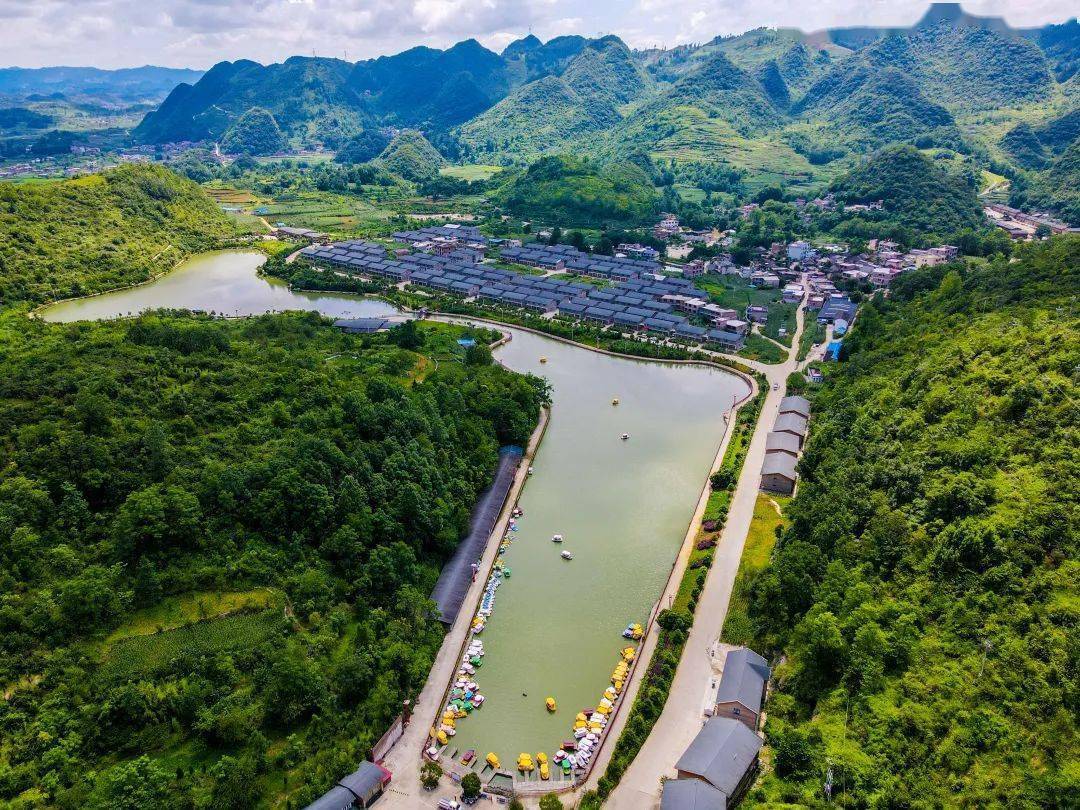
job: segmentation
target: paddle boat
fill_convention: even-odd
[[[563,559],[568,560],[573,560],[573,554],[567,550],[563,550],[560,555]]]
[[[542,364],[546,364],[548,360],[549,359],[545,356],[541,356],[538,361]]]
[[[486,761],[489,766],[495,769],[499,769],[501,764],[499,759],[497,755],[493,752],[489,752],[486,757]]]
[[[562,543],[564,539],[562,534],[554,534],[552,537],[552,542],[557,543]]]
[[[616,396],[616,398],[613,398],[611,402],[612,406],[618,406],[619,404],[619,400]]]
[[[547,711],[551,712],[555,712],[557,708],[555,699],[552,697],[546,697],[545,704]]]
[[[627,441],[630,437],[628,433],[623,433],[620,438],[624,441]]]

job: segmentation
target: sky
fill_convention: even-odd
[[[927,0],[0,0],[0,66],[90,65],[109,69],[147,64],[204,69],[219,61],[246,58],[269,64],[297,54],[341,57],[352,61],[397,52],[416,45],[444,47],[471,36],[497,52],[512,40],[531,32],[545,40],[561,34],[616,34],[633,47],[667,46],[706,41],[719,34],[734,34],[761,26],[794,27],[809,31],[830,27],[910,25],[925,13]],[[1064,21],[1077,13],[1076,0],[967,0],[964,10],[982,16],[1003,16],[1016,28]]]

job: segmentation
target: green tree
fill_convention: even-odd
[[[563,810],[564,805],[555,793],[549,793],[541,797],[539,804],[540,810]]]
[[[461,779],[462,797],[467,800],[474,800],[478,798],[481,792],[482,785],[479,776],[474,772],[470,771]]]
[[[439,763],[431,761],[426,761],[421,768],[421,782],[425,789],[429,790],[433,790],[438,787],[441,778],[443,774],[443,770]]]
[[[93,810],[143,810],[150,807],[161,808],[178,807],[171,777],[168,771],[146,756],[141,756],[136,759],[123,762],[108,769],[97,778],[86,805]]]

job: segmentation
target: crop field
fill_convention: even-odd
[[[108,646],[103,660],[101,672],[104,678],[113,679],[145,677],[166,667],[176,658],[183,655],[212,655],[234,649],[255,647],[281,629],[283,620],[280,612],[274,608],[254,612],[241,612],[206,619],[161,632],[124,638]]]
[[[708,294],[712,302],[724,307],[738,310],[741,316],[748,305],[772,305],[780,300],[781,294],[778,289],[761,289],[750,286],[745,280],[735,276],[722,276],[710,274],[695,278],[695,285]]]
[[[784,496],[759,493],[755,505],[754,513],[746,540],[721,637],[727,643],[740,644],[747,643],[754,635],[748,612],[750,589],[755,578],[769,563],[776,540],[776,528],[788,524],[783,513],[791,499]]]
[[[440,170],[440,174],[471,182],[477,180],[487,180],[504,170],[503,167],[499,166],[478,164],[467,164],[465,165],[445,166]]]
[[[797,305],[778,302],[769,305],[768,319],[762,330],[765,335],[790,347],[797,325]],[[780,327],[787,329],[785,337],[780,337],[779,332]]]

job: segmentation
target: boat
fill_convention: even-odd
[[[619,400],[616,396],[616,398],[613,398],[611,402],[612,406],[618,406],[619,404]]]
[[[555,712],[557,707],[555,699],[552,697],[547,697],[545,701],[546,708],[550,712]]]
[[[548,360],[546,356],[541,356],[538,361],[542,364],[546,364]]]
[[[476,755],[475,749],[468,749],[462,757],[461,762],[466,765],[472,762]]]
[[[563,550],[561,553],[561,557],[566,560],[573,560],[573,554],[567,550]]]
[[[624,441],[628,440],[630,437],[628,433],[623,433],[620,438]]]
[[[554,534],[552,537],[552,542],[559,543],[563,542],[563,535],[559,534]]]
[[[534,470],[533,466],[529,466],[527,472],[528,475],[532,475],[534,472]]]
[[[489,752],[486,757],[486,761],[488,765],[495,769],[500,768],[500,761],[497,755],[493,752]]]
[[[547,762],[542,762],[539,767],[539,772],[541,780],[546,780],[550,779],[550,770],[549,766]]]

